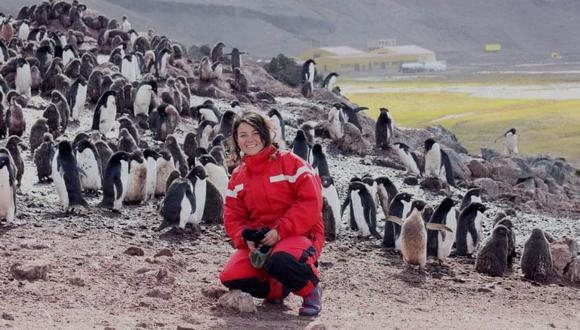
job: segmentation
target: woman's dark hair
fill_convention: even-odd
[[[234,157],[238,161],[241,157],[241,150],[238,144],[238,139],[237,137],[240,124],[245,123],[256,129],[260,137],[264,144],[264,147],[267,147],[273,144],[271,132],[273,132],[273,128],[270,122],[266,117],[259,113],[254,111],[246,111],[236,118],[233,125],[232,140],[233,143]]]

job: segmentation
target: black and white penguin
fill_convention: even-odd
[[[277,109],[273,108],[268,113],[268,117],[269,117],[274,129],[274,136],[273,140],[277,143],[279,148],[283,150],[287,149],[285,138],[285,124],[283,119],[280,113]]]
[[[101,163],[101,167],[103,176],[110,159],[113,154],[113,150],[111,148],[106,142],[101,140],[98,140],[94,142],[95,147],[99,155],[99,158]]]
[[[454,175],[454,174],[449,156],[443,149],[440,150],[441,154],[441,166],[440,170],[439,179],[447,183],[452,186],[456,186]]]
[[[475,202],[482,203],[481,192],[481,188],[473,188],[468,191],[467,192],[463,197],[461,205],[460,210],[462,210],[467,206],[470,204]]]
[[[158,78],[163,79],[165,79],[168,75],[168,69],[169,63],[171,56],[171,50],[167,48],[163,49],[163,51],[162,49],[156,58],[156,66],[157,70]]]
[[[198,147],[196,134],[192,132],[188,132],[185,136],[182,149],[189,165],[193,161],[196,156],[195,153]]]
[[[384,108],[380,108],[380,114],[377,120],[375,130],[376,145],[378,148],[385,149],[389,147],[391,140],[393,136],[393,121],[390,114],[388,109]]]
[[[72,147],[69,141],[64,140],[59,143],[52,161],[52,177],[58,195],[63,205],[66,212],[73,211],[80,206],[88,207],[87,203],[84,199],[82,193],[79,170],[74,156]]]
[[[94,112],[92,125],[91,130],[97,130],[106,136],[113,128],[115,121],[115,117],[117,113],[116,92],[111,90],[108,90],[100,97],[96,105]]]
[[[507,131],[504,135],[506,139],[505,147],[504,151],[506,155],[517,155],[518,153],[518,137],[517,132],[515,128],[511,128],[511,129]]]
[[[443,261],[450,255],[452,246],[455,241],[455,235],[457,228],[457,211],[453,206],[457,203],[452,199],[446,196],[436,209],[430,219],[423,219],[428,222],[431,223],[443,224],[453,231],[451,233],[440,231],[441,232],[433,231],[429,231],[427,234],[427,255],[431,256]]]
[[[163,216],[163,220],[160,226],[154,230],[159,231],[165,229],[163,228],[171,227],[184,229],[187,223],[199,224],[199,221],[195,215],[196,207],[196,198],[194,194],[194,188],[192,183],[188,179],[182,178],[176,178],[167,189],[167,192],[162,204],[161,212]]]
[[[237,116],[236,113],[231,110],[227,110],[223,115],[221,118],[219,126],[218,134],[222,134],[224,138],[228,139],[232,136],[233,128],[233,124]]]
[[[208,180],[208,177],[203,166],[198,165],[190,171],[187,177],[192,183],[194,186],[194,192],[196,199],[196,218],[198,222],[202,222],[208,224],[218,224],[223,223],[224,206],[222,195],[212,182]]]
[[[379,177],[375,179],[376,184],[376,188],[378,199],[382,209],[385,216],[388,216],[389,214],[390,205],[398,193],[398,190],[389,178],[382,176],[384,177]]]
[[[320,144],[314,144],[311,154],[312,158],[312,167],[315,173],[321,177],[325,176],[330,177],[330,173],[328,164],[324,153]]]
[[[132,25],[131,24],[128,20],[126,16],[123,16],[122,19],[121,26],[121,30],[124,32],[128,32],[132,29]]]
[[[407,171],[412,173],[417,176],[422,176],[421,168],[422,170],[421,162],[419,158],[416,153],[410,150],[409,146],[403,143],[394,143],[393,145],[400,159],[406,167]]]
[[[363,176],[360,181],[361,181],[366,184],[376,206],[378,204],[377,183],[374,179],[371,174],[368,173],[364,175]]]
[[[303,130],[299,129],[296,134],[296,136],[293,142],[290,147],[293,153],[299,156],[307,162],[311,163],[312,159],[311,154],[311,147],[307,140],[305,132]]]
[[[82,77],[78,77],[72,85],[68,92],[67,99],[70,110],[70,116],[73,121],[77,121],[82,110],[83,111],[85,106],[87,95],[87,81]]]
[[[14,135],[9,137],[6,143],[5,147],[9,152],[15,166],[14,169],[14,175],[17,182],[17,187],[21,186],[22,177],[24,173],[25,169],[24,162],[21,156],[20,149],[20,145],[21,141],[20,137]]]
[[[99,206],[105,208],[112,210],[117,212],[121,210],[124,198],[127,192],[131,158],[131,154],[121,151],[120,151],[113,154],[110,159],[105,171],[105,175],[103,181],[103,198]]]
[[[36,166],[38,179],[40,183],[47,182],[52,182],[52,162],[55,152],[53,137],[49,132],[43,134],[43,141],[41,145],[35,150],[34,155],[34,162]]]
[[[211,62],[213,63],[218,62],[223,60],[223,56],[224,54],[223,52],[225,45],[223,42],[219,42],[212,48],[211,53]]]
[[[78,167],[80,171],[80,180],[82,189],[86,192],[95,193],[102,188],[102,179],[103,177],[100,158],[96,148],[91,141],[87,139],[88,140],[81,140],[76,147],[76,158]]]
[[[25,59],[21,57],[16,60],[16,74],[14,84],[15,82],[15,88],[16,92],[20,94],[25,95],[29,98],[32,96],[31,92],[32,82],[32,78],[30,65]]]
[[[142,202],[145,198],[145,188],[147,177],[147,165],[143,156],[143,153],[139,150],[132,153],[131,156],[129,175],[127,183],[127,192],[124,197],[123,201],[128,204],[138,204]]]
[[[359,235],[365,238],[369,237],[371,234],[377,238],[382,238],[376,229],[376,207],[372,196],[366,184],[359,181],[354,181],[349,184],[348,196],[341,208],[341,215],[342,215],[347,205],[350,205],[350,225],[352,230],[358,231]]]
[[[127,116],[122,116],[117,120],[119,123],[119,132],[125,128],[132,137],[137,145],[141,144],[140,143],[140,139],[139,132],[137,128],[131,119]]]
[[[461,211],[458,219],[455,239],[456,249],[456,256],[471,256],[477,248],[482,236],[483,231],[482,230],[483,214],[487,208],[481,203],[474,202],[470,204]]]
[[[9,152],[5,149],[0,149],[0,219],[2,219],[9,223],[14,222],[16,207],[16,183],[12,161]]]
[[[143,156],[146,166],[147,170],[146,181],[145,179],[144,201],[152,200],[155,195],[155,190],[157,182],[157,159],[161,156],[157,152],[151,149],[145,149],[143,152]]]
[[[311,121],[304,123],[300,126],[300,129],[304,131],[308,144],[312,146],[314,144],[316,123]]]
[[[63,134],[68,126],[70,114],[70,109],[67,101],[63,94],[57,90],[53,90],[51,93],[51,101],[55,106],[59,112],[60,116],[61,123],[61,127]]]
[[[337,237],[342,231],[341,206],[340,201],[337,190],[332,177],[328,176],[321,176],[322,188],[322,196],[326,201],[329,207],[328,207],[327,211],[332,213],[327,217],[333,221],[333,225],[334,231],[331,236]],[[327,227],[325,223],[325,228]]]
[[[308,82],[313,86],[314,81],[316,72],[316,67],[315,69],[316,62],[312,59],[308,59],[308,60],[304,62],[302,69],[302,77],[303,81],[307,81]]]
[[[133,83],[137,79],[135,70],[135,66],[133,62],[133,56],[130,54],[126,54],[123,58],[121,62],[121,74],[126,78],[129,83]]]
[[[412,199],[413,195],[404,192],[396,195],[393,200],[390,206],[388,215],[397,217],[401,219],[405,219],[411,210]],[[397,251],[401,250],[400,249],[400,239],[399,241],[401,226],[393,222],[387,221],[385,223],[383,240],[382,245],[387,248],[393,248]]]
[[[159,151],[160,156],[157,160],[157,177],[155,191],[155,196],[161,196],[165,195],[166,191],[166,183],[169,176],[176,168],[172,157],[170,152],[166,150]]]
[[[157,94],[157,83],[153,81],[143,81],[138,85],[133,104],[133,114],[136,118],[139,115],[149,115],[150,110],[151,106],[152,97]]]
[[[136,142],[132,136],[126,128],[124,128],[120,130],[119,135],[119,139],[117,149],[119,151],[124,151],[130,153],[131,153],[139,149]]]
[[[69,64],[70,61],[79,57],[77,52],[73,45],[66,45],[63,47],[62,58],[62,62],[65,67]]]
[[[424,173],[426,177],[434,177],[439,178],[441,169],[442,161],[440,146],[434,139],[430,138],[424,141],[425,151]]]
[[[224,199],[226,193],[229,180],[226,170],[223,166],[218,164],[214,157],[208,154],[209,155],[203,155],[199,157],[199,161],[203,166],[207,174],[209,179],[216,187],[221,194]]]
[[[335,142],[341,140],[344,135],[344,129],[345,117],[342,111],[342,105],[338,104],[334,104],[331,108],[328,115],[328,131],[331,139]]]
[[[154,138],[159,141],[164,141],[169,135],[173,134],[179,123],[181,118],[176,108],[172,104],[162,103],[156,110],[152,111],[150,116],[148,120],[149,127],[154,133]]]
[[[209,149],[211,139],[213,138],[214,128],[214,123],[210,121],[205,120],[200,123],[200,124],[197,129],[197,137],[198,147],[200,148]]]
[[[355,126],[362,132],[362,125],[361,125],[358,117],[358,113],[361,111],[368,110],[368,108],[366,107],[359,107],[353,108],[344,103],[337,103],[339,104],[335,104],[335,106],[340,106],[344,117],[346,122],[349,122]]]
[[[0,40],[0,63],[3,63],[7,62],[10,57],[10,55],[6,46],[3,40]],[[0,25],[1,27],[1,22]]]
[[[175,137],[173,135],[169,135],[165,141],[164,148],[170,152],[176,168],[180,171],[180,174],[184,177],[187,175],[189,170],[185,156]]]
[[[339,74],[335,72],[332,72],[328,74],[324,80],[323,83],[322,87],[332,92],[336,84],[337,76],[338,78]]]
[[[212,100],[206,100],[200,105],[192,108],[192,117],[198,120],[198,122],[208,121],[214,124],[218,124],[221,118],[221,114],[216,106]]]
[[[30,30],[29,21],[30,20],[26,19],[22,21],[18,29],[18,31],[17,35],[20,40],[27,40],[29,33],[30,35]]]
[[[232,72],[234,72],[236,68],[241,69],[242,62],[242,58],[241,55],[243,54],[247,54],[244,52],[240,52],[238,48],[233,48],[231,52],[232,53],[224,54],[225,55],[230,55],[231,57],[231,68]]]
[[[230,106],[231,110],[235,112],[238,115],[240,115],[242,111],[242,109],[239,102],[237,101],[232,101],[230,104]]]

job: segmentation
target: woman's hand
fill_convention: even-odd
[[[251,252],[257,249],[256,248],[256,247],[254,242],[252,241],[246,241],[244,240],[246,244],[250,251]]]
[[[270,231],[265,234],[264,238],[260,243],[267,246],[274,246],[280,239],[277,229],[271,229]]]

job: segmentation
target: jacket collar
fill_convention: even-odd
[[[243,162],[251,171],[259,170],[263,169],[268,162],[268,160],[273,158],[272,156],[277,152],[277,148],[271,145],[266,147],[257,154],[251,156],[247,155],[243,157]]]

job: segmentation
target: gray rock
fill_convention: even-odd
[[[128,249],[124,251],[124,255],[125,254],[132,256],[144,256],[144,250],[138,247],[129,247]]]
[[[567,280],[575,284],[580,284],[580,258],[577,257],[569,264],[564,275]]]
[[[485,178],[490,176],[491,172],[490,166],[488,164],[478,160],[474,159],[467,163],[467,168],[470,170],[472,178]]]
[[[229,309],[242,313],[257,313],[257,309],[250,294],[243,292],[239,290],[233,290],[221,296],[218,300],[218,305],[223,307]]]
[[[480,178],[473,181],[473,185],[476,187],[481,188],[483,194],[487,195],[488,199],[493,200],[498,198],[500,193],[499,187],[497,182],[489,178]]]
[[[506,157],[504,158],[495,158],[492,164],[491,178],[496,181],[500,181],[508,183],[512,185],[517,184],[519,178],[521,178],[521,171],[518,165],[514,163],[508,158]]]
[[[3,313],[2,314],[2,319],[9,321],[14,321],[14,317],[10,314],[5,312]]]
[[[160,298],[166,300],[167,300],[171,299],[171,293],[162,291],[158,289],[155,289],[145,294],[149,297],[156,298]]]
[[[567,267],[569,263],[573,261],[577,254],[572,254],[572,252],[577,252],[577,243],[576,246],[576,251],[571,251],[570,246],[571,245],[573,246],[575,242],[573,243],[567,238],[562,238],[551,243],[550,248],[552,256],[552,261],[553,269],[558,276],[563,277],[565,268]]]
[[[489,161],[493,159],[494,158],[501,156],[501,154],[497,151],[492,149],[486,148],[481,148],[481,154],[483,159],[487,161]]]
[[[462,180],[468,180],[471,176],[471,172],[466,163],[472,158],[465,154],[458,153],[452,149],[444,148],[444,150],[447,154],[449,158],[453,172],[455,178],[458,178]]]
[[[41,279],[46,281],[48,272],[51,266],[47,264],[31,264],[23,265],[20,263],[15,263],[10,267],[10,271],[13,277],[17,280],[24,280],[33,281]]]
[[[342,139],[337,143],[338,147],[343,153],[350,154],[354,153],[355,154],[363,155],[363,156],[368,154],[368,151],[371,145],[362,135],[362,134],[358,128],[350,123],[346,123],[344,126],[344,135]]]

